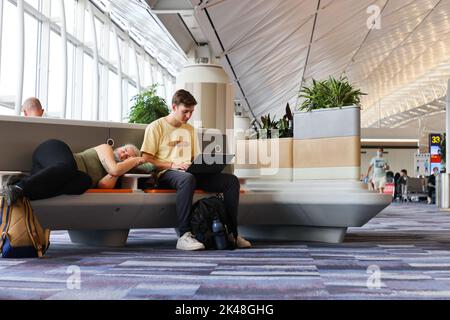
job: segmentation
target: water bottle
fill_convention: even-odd
[[[218,250],[223,250],[227,248],[227,240],[225,234],[223,225],[219,219],[215,218],[212,223],[212,230],[214,234],[215,243]]]

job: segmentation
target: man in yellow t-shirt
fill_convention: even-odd
[[[178,90],[173,96],[170,114],[153,122],[147,126],[141,150],[143,158],[154,165],[158,171],[158,187],[165,189],[176,189],[176,207],[180,237],[177,243],[177,249],[186,250],[200,250],[206,247],[192,235],[190,225],[190,216],[194,192],[197,187],[210,192],[222,192],[224,196],[225,207],[230,221],[235,243],[238,248],[246,248],[251,246],[250,242],[237,235],[237,217],[240,185],[237,177],[231,174],[191,174],[186,172],[193,159],[200,151],[199,144],[195,130],[188,122],[192,115],[197,101],[187,90]]]

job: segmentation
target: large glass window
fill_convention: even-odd
[[[75,19],[76,15],[75,14],[76,3],[77,4],[76,0],[63,0],[64,4],[65,11],[66,27],[66,32],[69,34],[74,35]],[[55,19],[55,23],[59,26],[61,26],[61,0],[51,0],[51,16]]]
[[[3,105],[9,103],[12,108],[13,106],[17,88],[18,75],[17,62],[17,53],[18,41],[17,22],[16,15],[17,17],[16,7],[8,1],[4,1],[2,43],[0,78],[0,102],[1,100]]]
[[[29,4],[37,10],[39,9],[39,6],[40,0],[26,0],[25,2]],[[57,2],[55,0],[53,1]]]
[[[66,15],[66,30],[68,34],[74,35],[75,25],[75,21],[76,13],[75,15],[76,6],[77,2],[74,0],[64,0],[65,11]],[[52,2],[56,2],[57,1],[53,0]]]
[[[93,89],[93,59],[89,55],[85,53],[83,59],[83,91],[82,120],[91,120],[92,118]]]
[[[165,98],[165,91],[164,87],[163,76],[161,71],[159,67],[154,68],[156,69],[156,82],[158,85],[157,90],[157,94],[161,97]]]
[[[0,103],[0,114],[5,115],[14,115],[15,113],[14,109],[12,108],[7,107],[3,106]]]
[[[128,56],[128,74],[132,80],[137,81],[137,69],[136,62],[135,51],[133,47],[129,46],[128,51],[129,55]]]
[[[109,49],[109,59],[111,63],[115,66],[118,66],[118,56],[116,46],[116,37],[113,31],[114,30],[110,30]]]
[[[150,63],[146,58],[143,62],[143,68],[141,68],[141,81],[143,88],[148,88],[153,83],[152,80],[151,70]]]
[[[32,96],[40,98],[49,116],[92,120],[98,108],[100,120],[121,121],[126,120],[131,106],[131,98],[138,93],[137,83],[144,90],[154,83],[159,83],[158,94],[166,99],[171,93],[170,78],[164,79],[160,69],[167,67],[156,64],[156,57],[160,46],[166,45],[166,41],[148,41],[159,35],[155,34],[148,38],[142,28],[134,28],[131,36],[128,30],[127,17],[114,13],[114,4],[110,13],[105,13],[106,7],[95,0],[90,0],[98,5],[89,5],[89,0],[64,0],[65,17],[66,21],[67,66],[65,64],[61,23],[62,21],[61,0],[25,0],[24,13],[24,71],[22,99]],[[18,58],[22,56],[18,45],[20,25],[18,25],[17,0],[0,0],[3,4],[3,27],[1,36],[2,46],[0,57],[0,114],[15,114],[14,107],[17,95],[17,85],[20,79]],[[99,81],[98,92],[94,80],[96,68],[94,58],[95,49],[99,54]],[[67,87],[64,92],[64,71],[67,67]],[[118,44],[120,55],[121,78],[119,78],[119,55],[117,51]],[[50,23],[50,38],[46,39],[48,28],[44,27]],[[48,4],[51,8],[44,10],[43,4]],[[97,48],[95,48],[94,34],[97,38]],[[94,29],[90,14],[94,15]],[[149,18],[151,31],[153,20]],[[99,101],[93,101],[98,94]],[[36,10],[40,10],[40,14],[36,16]],[[83,20],[83,25],[77,25]],[[66,106],[61,105],[66,101]]]
[[[67,58],[68,64],[68,73],[67,71],[68,79],[67,88],[67,92],[66,113],[68,119],[72,113],[73,107],[73,103],[72,96],[73,98],[74,78],[75,74],[73,69],[74,65],[74,57],[75,47],[69,41],[67,48],[68,54]],[[65,115],[61,115],[62,117]]]
[[[38,26],[39,24],[37,20],[29,15],[30,14],[25,14],[25,45],[24,56],[25,60],[24,69],[24,76],[23,99],[36,96],[37,79],[36,75],[38,58],[38,52],[37,48],[38,42]],[[46,57],[40,57],[43,59]]]
[[[125,71],[126,65],[124,64],[128,61],[125,60],[125,52],[126,48],[125,46],[125,42],[120,36],[118,37],[119,41],[119,49],[121,61],[122,66],[122,70]]]
[[[52,0],[54,1],[50,1],[51,5],[51,14],[52,18],[60,18],[61,16],[61,4],[60,0]]]
[[[136,95],[138,94],[138,90],[137,89],[134,85],[129,83],[128,86],[128,97],[127,101],[128,101],[126,110],[125,115],[127,120],[128,118],[129,112],[134,103],[131,99]]]
[[[63,56],[63,52],[61,36],[52,31],[50,35],[49,58],[49,72],[48,95],[48,104],[47,113],[53,117],[64,117],[63,112],[64,106],[62,106],[64,94],[63,89],[64,73]],[[72,103],[71,99],[72,95],[73,79],[72,80],[73,68],[73,52],[74,48],[70,41],[67,46],[67,62],[68,66],[67,79],[67,98],[66,104],[67,114],[70,114]]]
[[[84,41],[87,45],[88,46],[92,48],[94,45],[94,32],[93,27],[92,25],[89,11],[86,8],[85,12],[84,27]]]
[[[63,62],[61,37],[52,31],[50,34],[49,67],[48,99],[47,113],[51,116],[60,117],[62,116],[63,107],[61,103],[63,96],[63,90],[62,86],[63,82],[63,68],[64,70]]]
[[[119,91],[120,93],[119,79],[116,73],[109,71],[108,78],[108,86],[109,90],[108,99],[108,120],[113,121],[120,121],[121,117],[120,112],[120,98]]]

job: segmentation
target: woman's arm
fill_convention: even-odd
[[[145,160],[141,157],[132,157],[118,163],[115,161],[112,147],[106,144],[105,144],[94,147],[104,168],[110,175],[116,177],[120,176],[124,174],[136,166],[145,162]]]
[[[117,176],[113,176],[109,174],[108,174],[100,180],[97,185],[97,188],[102,189],[113,189],[115,186],[119,177]]]

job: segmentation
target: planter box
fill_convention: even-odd
[[[292,168],[293,158],[292,154],[293,146],[293,138],[279,138],[277,139],[237,140],[236,145],[236,153],[234,169],[234,173],[241,178],[259,178],[273,180],[292,180]]]
[[[294,180],[325,180],[329,179],[336,180],[359,180],[360,170],[360,108],[355,106],[348,107],[316,110],[311,112],[300,112],[294,113],[293,172]]]

